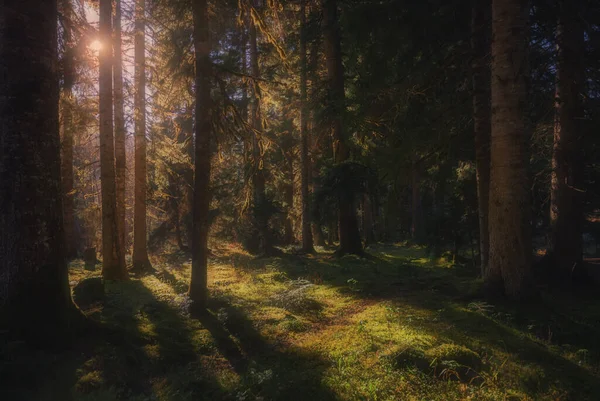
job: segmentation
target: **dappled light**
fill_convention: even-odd
[[[342,0],[1,0],[0,5],[0,401],[535,401],[595,401],[600,399],[600,136],[600,2],[583,0],[531,1],[522,0],[384,1]]]

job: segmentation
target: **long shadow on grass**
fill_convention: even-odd
[[[209,330],[222,354],[227,358],[238,374],[242,377],[244,390],[248,394],[268,400],[336,400],[333,392],[322,384],[323,371],[327,368],[327,362],[323,361],[319,355],[304,353],[292,350],[281,350],[267,341],[254,326],[252,322],[242,310],[232,305],[226,299],[212,299],[209,305],[211,309],[198,316],[199,321]]]
[[[115,283],[108,286],[107,299],[101,317],[109,328],[106,342],[99,344],[85,368],[92,376],[96,371],[103,379],[102,388],[112,388],[118,397],[128,399],[137,396],[150,396],[156,392],[155,385],[162,392],[177,394],[179,399],[200,400],[224,399],[223,392],[210,372],[202,369],[198,361],[198,349],[192,341],[193,331],[185,321],[176,307],[157,298],[141,281],[134,280],[124,283]],[[85,384],[80,378],[79,391],[90,392],[97,390],[95,382]]]

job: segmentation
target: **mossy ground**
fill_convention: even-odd
[[[338,260],[323,250],[317,255],[254,259],[234,246],[214,247],[209,272],[210,312],[198,319],[189,318],[186,294],[191,262],[186,254],[174,253],[153,257],[153,264],[158,273],[122,283],[106,283],[105,301],[88,306],[85,313],[107,331],[99,335],[81,339],[65,350],[33,351],[18,343],[2,344],[2,400],[159,400],[163,401],[210,400],[599,400],[600,396],[600,300],[592,295],[557,293],[541,288],[542,299],[528,305],[491,304],[478,299],[479,285],[474,267],[427,259],[425,249],[400,245],[372,246],[370,260],[347,256]],[[71,267],[71,284],[100,273],[84,271],[83,263],[74,262]]]

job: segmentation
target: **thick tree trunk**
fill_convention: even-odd
[[[212,133],[211,116],[212,101],[210,92],[212,69],[210,58],[210,51],[207,0],[194,0],[193,6],[194,26],[194,38],[196,73],[196,105],[195,116],[196,120],[195,129],[196,136],[195,147],[194,207],[193,212],[192,265],[192,272],[189,290],[189,296],[193,303],[192,308],[196,313],[205,308],[207,296],[207,280],[209,217],[209,209],[211,196],[210,189],[211,154],[210,147]]]
[[[478,209],[479,233],[480,265],[481,275],[485,277],[489,256],[489,240],[488,217],[490,167],[490,134],[491,130],[490,117],[491,113],[490,102],[490,82],[491,78],[489,65],[490,41],[489,23],[491,11],[489,1],[473,0],[472,11],[471,41],[472,51],[473,119],[474,138],[475,142]]]
[[[61,177],[59,121],[59,80],[57,64],[57,4],[55,0],[40,2],[36,0],[2,0],[0,6],[0,330],[8,330],[10,336],[34,342],[55,341],[63,336],[80,316],[71,300],[65,253]]]
[[[322,143],[317,136],[309,134],[308,138],[311,151],[309,163],[309,171],[312,193],[315,193],[318,189],[318,178],[319,172],[315,167],[317,159],[322,153]],[[310,70],[311,91],[310,98],[315,99],[317,95],[317,88],[319,84],[319,76],[318,72],[320,56],[319,41],[315,39],[311,45]],[[314,245],[321,246],[325,246],[325,236],[320,221],[313,219],[311,226],[312,235],[314,241]],[[310,111],[310,132],[316,132],[317,125],[317,121],[314,110]]]
[[[64,26],[64,31],[65,51],[63,57],[63,95],[61,105],[62,116],[61,169],[63,196],[63,206],[64,226],[66,242],[66,255],[67,259],[74,259],[77,255],[77,251],[75,235],[74,185],[73,158],[74,141],[73,112],[73,87],[75,79],[75,46],[73,42],[71,21],[72,17],[72,12],[71,5],[69,0],[62,0],[61,9],[65,21]]]
[[[115,0],[114,30],[114,41],[113,45],[114,53],[113,78],[114,84],[114,124],[116,189],[116,202],[117,228],[120,247],[125,255],[126,244],[125,227],[125,197],[126,175],[125,123],[124,112],[123,78],[122,53],[121,4],[121,0]]]
[[[253,130],[252,135],[252,154],[253,170],[252,175],[253,197],[253,201],[255,212],[254,218],[257,225],[260,242],[259,253],[266,255],[272,254],[274,250],[270,236],[268,225],[269,216],[266,215],[266,211],[265,174],[265,168],[263,158],[263,145],[260,137],[262,130],[262,120],[260,104],[260,90],[258,82],[254,81],[252,96],[250,107],[250,112],[251,126]],[[256,26],[250,17],[249,35],[250,57],[250,63],[251,75],[255,78],[260,78],[260,72],[258,60],[257,37]]]
[[[492,80],[491,84],[492,100],[491,160],[489,217],[490,245],[489,266],[484,278],[489,290],[493,291],[503,288],[505,295],[513,299],[518,299],[527,295],[530,276],[532,251],[531,234],[531,209],[529,177],[529,134],[526,127],[525,112],[527,97],[527,64],[529,2],[525,0],[493,0]]]
[[[134,270],[138,272],[148,271],[152,269],[148,256],[147,243],[146,203],[147,185],[146,133],[146,113],[145,92],[146,82],[145,69],[146,65],[145,54],[145,0],[136,0],[135,13],[135,89],[134,109],[135,131],[134,137],[135,147],[135,169],[134,174],[135,178],[134,189],[134,242],[132,260]]]
[[[583,199],[582,177],[583,173],[582,156],[582,137],[583,131],[581,123],[584,117],[584,110],[582,100],[585,85],[583,21],[579,20],[580,0],[561,0],[557,32],[557,43],[558,55],[556,91],[554,141],[552,164],[551,197],[551,214],[552,234],[550,247],[558,275],[569,278],[575,265],[582,262],[583,247],[582,243]]]
[[[301,199],[302,251],[309,253],[314,252],[313,239],[311,228],[310,199],[309,185],[310,183],[310,160],[308,152],[310,139],[308,129],[307,90],[307,59],[306,36],[306,0],[301,0],[301,7],[300,11],[301,15],[300,50],[300,103],[301,101],[300,118],[301,150],[300,154],[301,162]]]
[[[100,136],[101,189],[102,199],[102,209],[103,267],[102,271],[104,279],[115,280],[124,280],[128,278],[124,260],[124,249],[121,248],[118,236],[116,206],[115,160],[114,155],[113,123],[112,62],[112,21],[112,0],[100,0],[99,20],[101,41],[105,44],[100,50],[99,61],[99,102]]]
[[[374,230],[373,213],[373,209],[371,199],[368,194],[364,194],[362,199],[363,219],[363,233],[365,245],[372,245],[375,241]]]
[[[337,2],[333,0],[323,0],[323,12],[326,62],[331,101],[333,108],[334,116],[332,124],[332,135],[334,158],[336,165],[349,160],[349,152],[347,147],[343,124],[343,116],[345,108],[344,79],[339,28],[337,18]],[[339,235],[340,243],[337,254],[342,255],[347,253],[354,254],[362,254],[363,250],[361,241],[353,196],[340,195],[338,200],[339,208]]]

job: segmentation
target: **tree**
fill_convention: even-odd
[[[135,174],[134,225],[134,240],[132,260],[134,270],[139,272],[148,270],[152,268],[148,257],[147,244],[146,205],[147,181],[146,134],[146,76],[145,70],[146,66],[145,51],[145,0],[136,0],[135,11],[135,97],[134,101],[135,139]]]
[[[57,2],[50,0],[41,3],[35,0],[1,0],[0,5],[0,140],[0,326],[16,336],[34,341],[53,341],[62,336],[80,316],[71,299],[65,250],[61,182],[59,119],[59,84],[57,50]]]
[[[583,21],[579,19],[579,14],[582,10],[580,0],[560,0],[559,5],[559,17],[556,36],[558,53],[557,58],[554,139],[552,160],[551,199],[551,209],[550,213],[552,230],[550,249],[558,274],[569,278],[575,265],[582,262],[583,186],[583,158],[582,149],[584,109],[582,100],[585,84],[584,43]]]
[[[489,235],[490,245],[489,266],[484,279],[490,290],[503,290],[506,296],[513,299],[521,298],[527,295],[532,253],[530,207],[530,190],[528,174],[529,152],[529,136],[526,126],[525,110],[527,98],[527,63],[529,2],[525,0],[493,0],[492,11],[493,20],[491,102],[492,116],[489,218]]]
[[[472,73],[473,97],[473,127],[475,144],[479,232],[480,266],[482,277],[486,274],[489,256],[489,239],[488,216],[490,167],[490,133],[491,129],[490,120],[490,77],[489,58],[490,46],[489,17],[490,5],[489,1],[473,0],[472,5],[471,37],[472,57],[471,69]]]
[[[344,81],[344,72],[342,60],[340,36],[337,18],[337,2],[333,0],[323,0],[323,10],[325,49],[328,82],[330,93],[330,103],[332,107],[332,137],[335,163],[339,164],[349,160],[349,153],[343,125],[345,106]],[[338,225],[340,246],[339,244],[338,255],[363,253],[355,207],[355,199],[351,197],[340,197],[338,201],[339,209]]]
[[[124,280],[128,278],[125,263],[124,250],[120,245],[116,209],[115,161],[113,131],[112,52],[112,6],[112,0],[100,0],[99,11],[99,28],[101,40],[104,45],[100,48],[99,59],[99,98],[100,142],[101,186],[102,208],[102,233],[103,261],[102,274],[105,279],[114,280]]]
[[[74,142],[73,133],[73,109],[74,105],[73,88],[76,73],[75,68],[75,61],[76,47],[73,38],[73,12],[70,0],[61,0],[60,7],[64,30],[64,51],[62,59],[63,81],[61,105],[62,119],[61,164],[61,171],[63,194],[63,203],[64,225],[66,241],[66,257],[70,259],[75,257],[77,253],[75,243],[74,179],[73,166],[73,148]]]
[[[257,15],[251,15],[257,11],[251,6],[249,11],[251,14],[249,18],[249,43],[250,65],[250,72],[254,80],[250,108],[250,124],[252,131],[252,180],[253,196],[254,218],[257,226],[260,244],[259,247],[259,252],[266,255],[272,254],[274,250],[269,231],[268,222],[270,213],[266,193],[266,167],[264,163],[263,152],[264,145],[261,135],[263,135],[263,123],[262,119],[260,86],[258,80],[260,77],[260,72],[258,56],[257,35],[257,27],[254,19]]]
[[[192,248],[192,272],[189,290],[189,296],[193,303],[192,308],[198,312],[206,306],[207,290],[208,236],[210,223],[209,216],[210,198],[211,152],[210,148],[212,135],[211,112],[212,103],[211,94],[211,85],[212,67],[210,59],[209,20],[206,0],[194,0],[193,7],[195,60],[196,67],[195,84],[196,88],[195,131],[195,165],[193,219]]]
[[[302,251],[307,252],[314,252],[313,240],[311,228],[309,183],[310,179],[310,160],[308,152],[309,144],[308,121],[307,98],[307,76],[306,15],[306,0],[301,0],[300,16],[301,20],[300,35],[300,99],[301,107],[300,111],[301,157],[301,202],[302,212],[301,216],[302,226]]]
[[[114,41],[113,45],[114,53],[113,78],[114,84],[114,125],[116,188],[116,203],[117,229],[120,249],[126,250],[125,231],[125,197],[126,175],[125,123],[123,86],[122,45],[121,12],[121,0],[115,0],[114,28]]]

